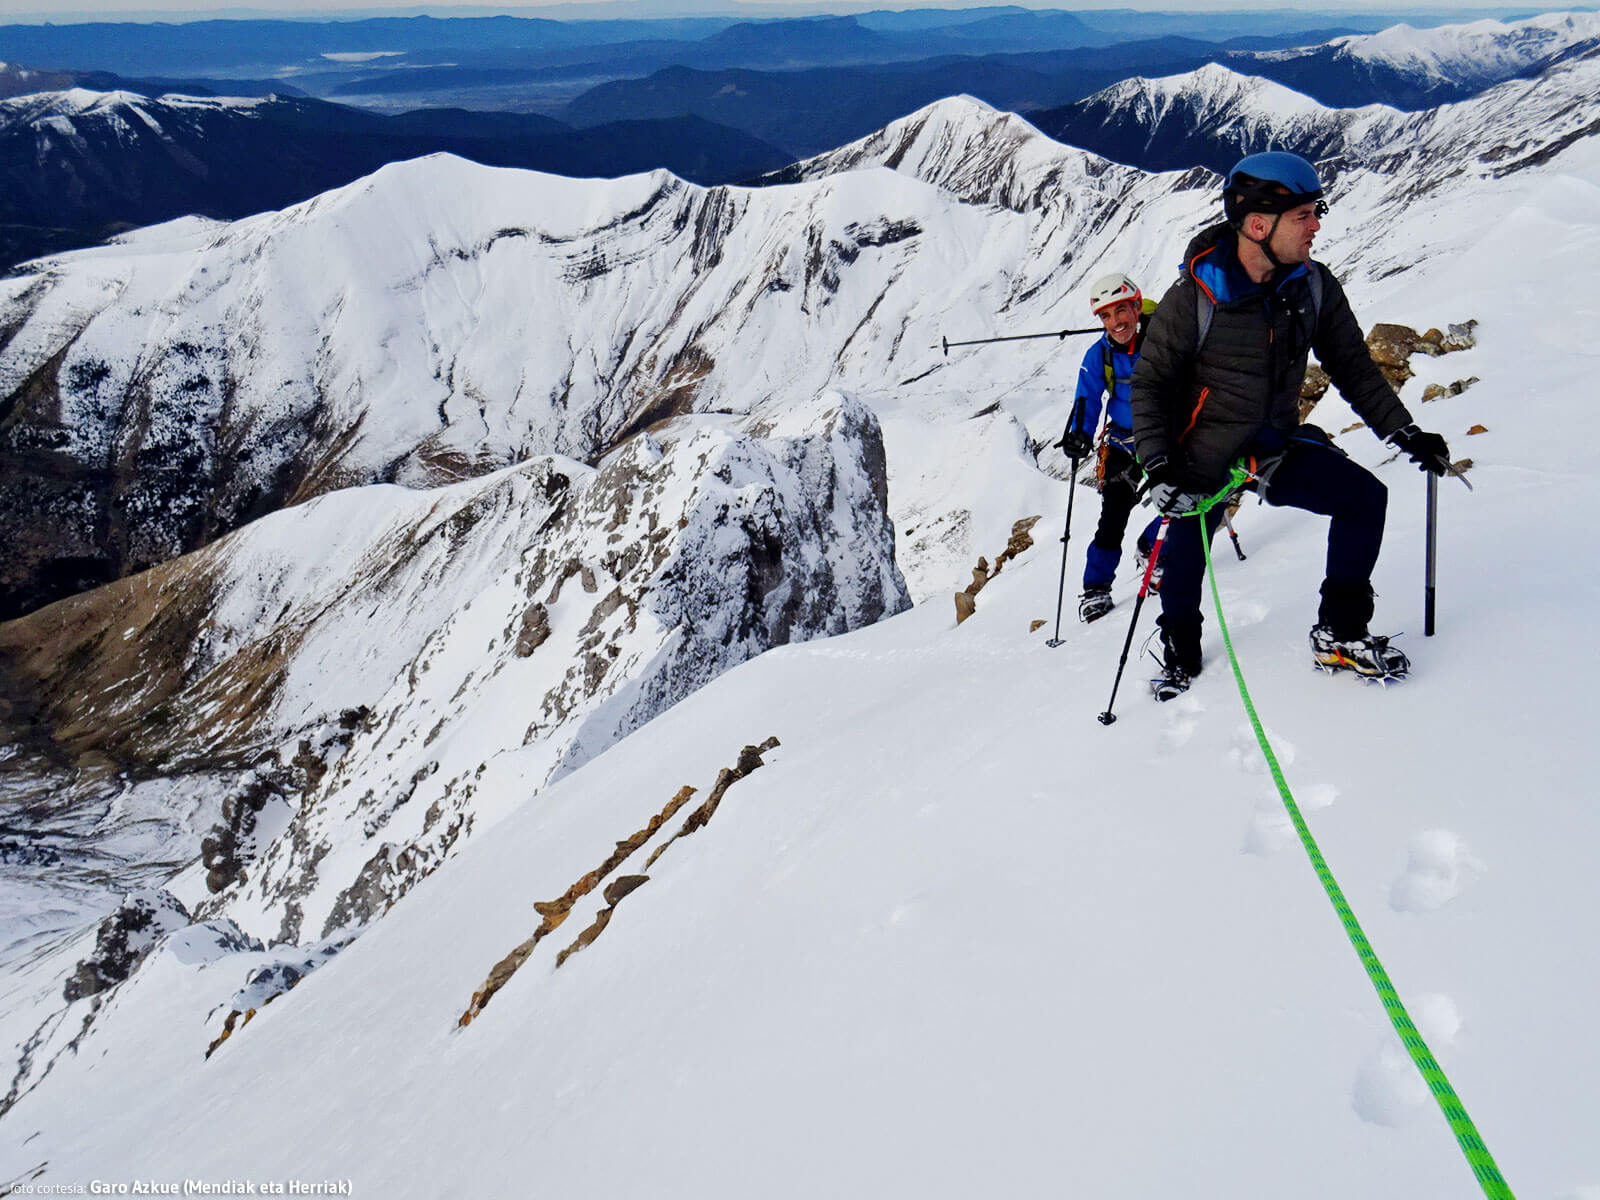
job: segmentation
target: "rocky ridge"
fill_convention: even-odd
[[[870,410],[838,394],[788,412],[677,419],[627,441],[595,468],[549,457],[444,490],[356,489],[286,511],[183,559],[0,627],[0,647],[42,700],[38,720],[65,755],[96,755],[131,777],[206,775],[230,781],[219,825],[205,847],[214,901],[203,915],[230,915],[261,936],[298,942],[305,921],[318,936],[364,923],[426,874],[472,825],[473,778],[485,764],[451,757],[451,730],[458,721],[503,726],[503,746],[523,756],[530,791],[584,761],[718,673],[772,645],[845,631],[904,608],[908,601],[893,562],[881,442]],[[323,862],[334,848],[361,861]]]

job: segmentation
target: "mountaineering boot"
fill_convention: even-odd
[[[1172,699],[1188,690],[1192,680],[1182,669],[1175,666],[1167,666],[1161,676],[1150,681],[1152,692],[1156,700],[1164,702]]]
[[[1080,621],[1087,623],[1092,622],[1107,614],[1114,607],[1110,585],[1088,588],[1080,595],[1079,612]]]
[[[1164,570],[1162,563],[1158,560],[1150,575],[1148,589],[1149,593],[1156,593],[1160,591],[1161,583]],[[1140,550],[1136,562],[1136,574],[1142,580],[1149,556],[1147,551]]]
[[[1202,667],[1199,626],[1183,626],[1173,629],[1162,627],[1160,635],[1163,648],[1163,675],[1151,681],[1152,693],[1158,701],[1167,701],[1188,690],[1192,680],[1200,674]]]
[[[1409,660],[1405,654],[1389,644],[1389,637],[1366,634],[1340,640],[1328,624],[1319,624],[1310,631],[1310,641],[1316,667],[1331,672],[1350,670],[1366,678],[1382,681],[1405,678],[1409,670]]]

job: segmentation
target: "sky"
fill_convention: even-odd
[[[212,18],[411,16],[425,13],[436,16],[549,15],[596,17],[630,17],[717,14],[734,12],[769,13],[921,8],[926,7],[955,8],[983,6],[987,0],[945,0],[939,3],[918,3],[913,0],[867,0],[861,3],[841,2],[790,3],[785,0],[602,0],[580,5],[554,0],[550,3],[495,7],[481,4],[431,4],[422,6],[364,5],[342,6],[323,0],[258,0],[244,7],[235,0],[202,0],[177,8],[152,6],[149,0],[103,0],[79,5],[67,0],[53,7],[36,0],[0,0],[0,20],[20,22],[103,20],[155,20],[178,21]],[[1016,0],[1016,6],[1075,10],[1130,9],[1157,11],[1264,11],[1288,7],[1283,0],[1106,0],[1096,3],[1032,3]],[[1446,5],[1398,5],[1361,1],[1326,5],[1327,11],[1364,10],[1431,12],[1479,10],[1488,14],[1544,10],[1544,6],[1514,8],[1484,0],[1464,0]]]

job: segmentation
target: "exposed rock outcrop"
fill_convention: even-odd
[[[645,827],[617,844],[616,848],[599,867],[585,874],[553,902],[535,902],[534,907],[542,919],[532,935],[492,968],[485,981],[457,1023],[462,1026],[469,1024],[527,960],[544,937],[565,922],[574,903],[586,895],[643,844],[692,797],[697,789],[685,784],[659,813],[652,817]]]
[[[1420,334],[1408,326],[1384,323],[1375,324],[1367,335],[1367,344],[1375,362],[1397,392],[1415,373],[1409,361],[1413,354],[1420,353],[1433,357],[1469,348],[1476,344],[1474,329],[1477,323],[1475,319],[1458,325],[1453,323],[1445,334],[1434,328]]]
[[[992,570],[986,557],[980,556],[977,566],[973,570],[973,578],[967,589],[955,594],[956,621],[958,625],[972,615],[976,608],[975,598],[993,577],[998,575],[1006,563],[1033,545],[1031,529],[1042,518],[1039,514],[1015,521],[1006,547],[996,558]]]
[[[1475,376],[1462,380],[1457,380],[1448,385],[1440,384],[1430,384],[1424,389],[1421,399],[1421,403],[1426,403],[1439,399],[1460,394],[1479,381]]]
[[[550,637],[549,615],[547,608],[542,604],[533,601],[526,609],[518,633],[515,650],[518,657],[528,657]]]
[[[204,1056],[209,1058],[221,1045],[250,1022],[259,1010],[294,988],[308,975],[328,961],[347,945],[351,939],[345,938],[322,943],[309,952],[291,956],[256,968],[249,977],[244,987],[237,992],[229,1003],[229,1011],[219,1034],[208,1046]]]
[[[555,901],[534,903],[542,922],[532,935],[496,964],[457,1022],[460,1027],[470,1024],[504,985],[531,956],[542,939],[565,922],[576,902],[593,890],[660,829],[696,792],[686,784],[644,828],[616,844],[616,848],[599,867],[585,874]],[[712,819],[730,786],[764,764],[761,755],[780,744],[774,736],[757,746],[744,746],[734,767],[722,769],[710,794],[686,819],[678,832],[655,849],[644,865],[647,872],[670,844],[701,829]],[[642,873],[619,876],[605,887],[602,894],[606,904],[575,941],[558,954],[554,964],[558,969],[571,955],[592,944],[609,923],[619,901],[648,882],[650,876]]]
[[[100,924],[93,953],[79,964],[64,986],[64,998],[70,1002],[94,995],[128,978],[164,935],[191,923],[191,916],[181,902],[164,889],[136,893],[128,897],[119,909]]]
[[[506,750],[535,751],[540,782],[568,772],[728,668],[774,645],[848,631],[910,604],[896,566],[880,431],[871,409],[838,393],[745,417],[680,417],[628,441],[594,469],[550,457],[435,492],[353,488],[272,516],[178,561],[0,626],[0,654],[63,754],[103,754],[116,768],[146,778],[215,770],[233,781],[228,802],[204,849],[214,897],[203,915],[231,917],[259,936],[294,942],[361,928],[434,869],[474,830],[476,781],[488,759]],[[542,645],[530,656],[527,649],[539,607],[546,613]]]

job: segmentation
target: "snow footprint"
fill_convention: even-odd
[[[1390,888],[1390,906],[1394,911],[1419,913],[1435,911],[1453,899],[1469,881],[1484,871],[1485,865],[1472,856],[1462,839],[1454,832],[1438,829],[1419,833],[1410,842],[1408,867]]]
[[[1262,623],[1270,613],[1270,605],[1257,599],[1241,598],[1236,599],[1230,598],[1227,602],[1228,625],[1232,628],[1245,628]]]
[[[1174,752],[1189,742],[1199,727],[1200,715],[1204,710],[1204,705],[1192,695],[1183,694],[1165,703],[1166,717],[1165,726],[1159,738],[1160,749],[1166,753]]]
[[[1246,832],[1242,849],[1244,853],[1261,856],[1276,854],[1298,843],[1298,835],[1280,797],[1274,789],[1265,794],[1252,816]],[[1313,786],[1296,800],[1303,814],[1330,807],[1338,797],[1338,789],[1332,785],[1325,784]]]
[[[1352,1105],[1360,1119],[1373,1124],[1393,1127],[1403,1124],[1433,1103],[1429,1088],[1398,1038],[1390,1033],[1359,1067],[1352,1090]],[[1462,1026],[1462,1019],[1454,1000],[1439,994],[1424,994],[1408,1008],[1414,1024],[1437,1059],[1453,1046]]]
[[[1229,752],[1229,760],[1241,770],[1250,775],[1269,775],[1270,771],[1251,725],[1243,724],[1235,728]],[[1264,726],[1267,738],[1280,765],[1286,767],[1294,762],[1296,755],[1295,747]]]

